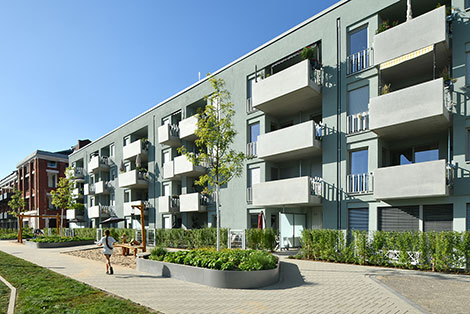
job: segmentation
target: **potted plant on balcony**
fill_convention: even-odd
[[[149,142],[148,138],[143,138],[141,139],[142,147],[144,150],[148,150],[150,142]]]
[[[300,53],[301,56],[303,60],[307,60],[306,59],[310,60],[311,65],[313,69],[320,69],[322,66],[320,62],[315,58],[315,48],[311,47],[304,47]]]
[[[391,92],[391,83],[387,84],[383,84],[385,85],[381,88],[381,95],[387,94]]]
[[[442,77],[444,81],[444,85],[448,87],[453,85],[458,80],[450,76],[447,65],[442,69],[441,76]]]
[[[396,20],[392,22],[392,25],[390,25],[390,23],[388,19],[383,21],[380,23],[377,30],[376,29],[376,34],[378,34],[387,30],[398,25],[399,22]]]
[[[145,180],[149,179],[148,178],[148,169],[147,169],[143,167],[136,167],[136,169],[138,173],[139,177],[140,177]]]

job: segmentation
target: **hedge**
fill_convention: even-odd
[[[51,236],[48,236],[44,237],[39,237],[32,239],[28,240],[32,242],[43,243],[56,243],[73,242],[86,241],[90,240],[94,240],[96,238],[78,237],[65,237]]]
[[[319,230],[303,230],[302,235],[302,247],[301,254],[303,258],[333,262],[352,263],[366,265],[391,266],[412,269],[447,271],[469,269],[470,263],[470,232],[394,232],[374,231],[376,232],[356,231],[349,232],[342,230],[331,230],[321,229]]]
[[[276,230],[268,228],[269,229],[261,229],[254,228],[246,230],[246,239],[248,248],[253,249],[260,250],[258,249],[273,251],[276,246],[276,238],[277,234]]]
[[[156,242],[158,246],[177,248],[186,248],[190,249],[197,248],[212,247],[216,246],[216,228],[203,228],[201,229],[156,229]],[[227,229],[221,228],[220,231],[220,244],[222,248],[226,248],[228,240],[227,233]]]

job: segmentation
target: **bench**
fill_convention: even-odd
[[[141,245],[132,245],[128,243],[116,243],[115,242],[114,247],[121,247],[122,249],[122,255],[124,256],[128,255],[130,250],[133,250],[133,254],[135,258],[137,255],[138,249],[144,251],[144,247]]]

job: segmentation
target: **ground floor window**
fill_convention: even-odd
[[[368,231],[369,217],[369,212],[368,208],[356,208],[352,209],[348,209],[348,229],[351,230],[359,230]]]
[[[419,206],[403,206],[401,207],[388,207],[378,208],[378,230],[385,231],[419,231]]]
[[[453,204],[441,204],[439,205],[424,205],[423,210],[424,232],[433,231],[439,232],[442,231],[453,231]]]

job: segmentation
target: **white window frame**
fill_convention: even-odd
[[[57,168],[57,161],[47,161],[47,167],[50,168]]]

